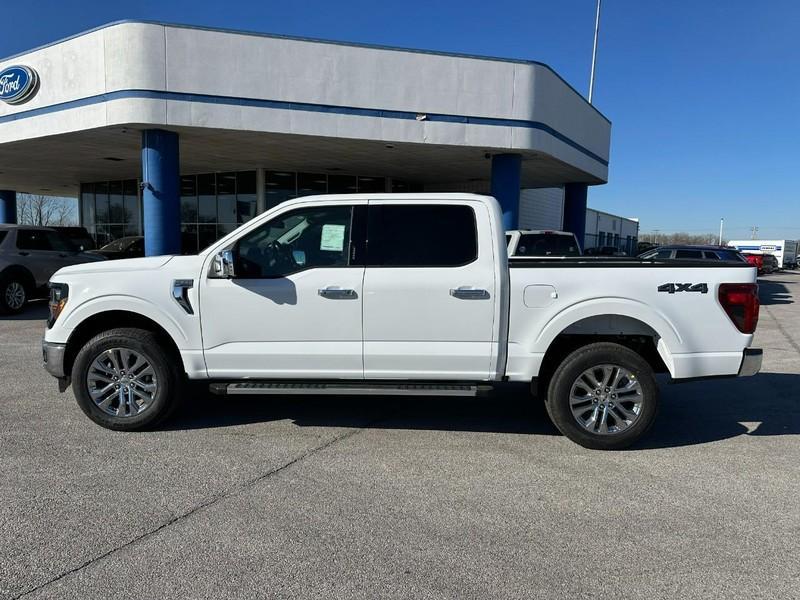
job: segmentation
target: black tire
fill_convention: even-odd
[[[119,431],[133,431],[151,428],[168,419],[179,406],[182,393],[184,376],[177,366],[182,364],[179,357],[173,356],[174,352],[164,347],[156,335],[149,331],[135,328],[118,328],[99,333],[87,342],[79,352],[74,362],[71,374],[73,392],[80,407],[89,418],[102,427]],[[149,405],[143,410],[136,414],[116,416],[105,411],[92,399],[87,378],[93,361],[108,351],[116,348],[130,350],[147,360],[152,367],[157,385]],[[114,410],[113,404],[120,401],[115,399],[109,409]]]
[[[9,314],[18,314],[23,311],[29,298],[30,288],[24,278],[15,273],[0,275],[0,313]],[[9,303],[9,293],[15,293],[19,298],[18,294],[22,293],[22,300],[21,304],[15,305]]]
[[[602,342],[590,344],[572,352],[556,370],[549,383],[546,401],[547,411],[555,426],[569,439],[586,448],[604,450],[619,450],[629,447],[645,435],[653,425],[658,411],[659,399],[659,390],[652,368],[643,358],[628,348],[618,344]],[[599,424],[591,423],[592,430],[581,424],[573,413],[570,398],[575,384],[579,392],[588,390],[587,379],[581,379],[584,373],[594,368],[598,369],[596,374],[602,374],[601,365],[620,367],[632,375],[631,381],[624,379],[617,384],[626,383],[639,388],[635,395],[619,386],[616,390],[612,387],[589,391],[586,403],[575,403],[577,411],[586,405],[586,421],[593,415],[603,415],[608,433],[597,432]],[[634,400],[640,403],[636,416],[627,421],[621,408],[630,413],[634,412]],[[598,406],[605,406],[608,401],[608,407],[613,407],[616,401],[619,407],[600,410]],[[609,379],[615,375],[613,371],[608,374]]]

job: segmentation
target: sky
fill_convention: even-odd
[[[796,180],[800,168],[798,101],[800,97],[800,3],[795,0],[668,0],[605,0],[603,4],[594,103],[612,122],[609,184],[589,188],[589,206],[640,219],[642,232],[658,231],[718,232],[720,218],[725,218],[727,239],[750,238],[751,227],[757,226],[760,238],[800,238],[800,194]],[[536,60],[548,64],[581,93],[587,93],[596,0],[450,0],[358,1],[336,0],[252,1],[232,0],[205,2],[200,0],[52,1],[30,0],[4,4],[0,56],[7,56],[118,19],[145,19],[348,41]]]

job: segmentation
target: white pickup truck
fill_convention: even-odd
[[[652,426],[658,407],[657,371],[677,379],[755,374],[760,368],[762,351],[750,347],[759,309],[755,269],[742,262],[665,261],[595,257],[550,261],[527,257],[508,259],[500,209],[494,198],[468,194],[383,194],[304,197],[281,204],[247,223],[195,256],[162,256],[85,264],[61,269],[51,279],[50,317],[43,344],[45,368],[59,380],[61,392],[71,383],[80,408],[95,422],[110,429],[131,430],[154,426],[173,412],[186,380],[206,380],[214,392],[228,394],[272,394],[479,395],[501,382],[519,382],[544,399],[553,422],[569,439],[589,448],[614,449],[630,446]]]

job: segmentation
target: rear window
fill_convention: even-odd
[[[580,256],[580,251],[574,237],[569,235],[549,234],[523,234],[520,238],[515,254],[519,256]]]
[[[469,206],[457,205],[371,205],[369,209],[367,255],[367,265],[372,266],[399,267],[452,267],[465,265],[477,259],[478,253],[477,231],[474,211]]]

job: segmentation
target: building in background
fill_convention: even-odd
[[[587,207],[586,219],[585,248],[612,246],[632,256],[637,255],[637,246],[639,235],[639,219],[622,217]]]
[[[144,234],[147,254],[196,251],[254,216],[290,198],[309,194],[347,192],[399,192],[481,189],[491,192],[501,203],[507,228],[517,228],[527,202],[520,202],[520,189],[559,187],[563,193],[562,219],[565,227],[584,238],[587,187],[607,181],[611,123],[548,66],[534,62],[381,47],[148,22],[121,22],[111,24],[0,61],[0,77],[14,83],[0,97],[0,221],[13,219],[16,191],[79,198],[81,223],[101,242],[127,235]]]

